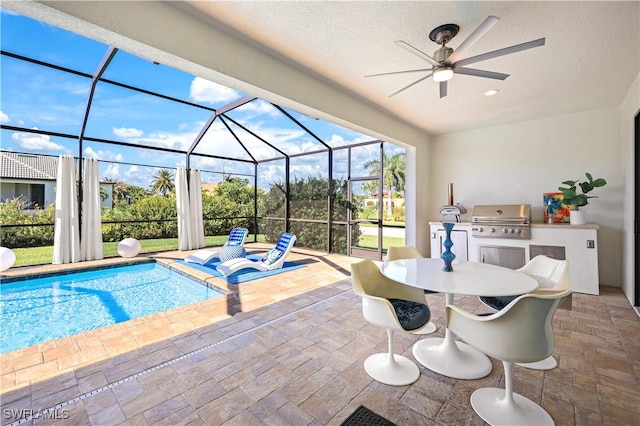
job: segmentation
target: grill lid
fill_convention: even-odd
[[[520,204],[518,205],[476,205],[473,210],[472,215],[472,223],[511,223],[530,224],[530,204]]]

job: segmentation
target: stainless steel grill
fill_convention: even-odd
[[[530,239],[530,205],[526,204],[521,204],[517,205],[476,205],[473,210],[472,215],[472,237],[494,238]]]

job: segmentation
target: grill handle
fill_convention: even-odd
[[[506,223],[511,224],[523,224],[525,225],[529,223],[529,218],[483,218],[475,217],[471,219],[473,223],[484,224],[502,224]]]

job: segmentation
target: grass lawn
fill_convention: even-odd
[[[48,264],[52,262],[53,256],[53,246],[42,246],[44,247],[24,248],[17,248],[13,249],[16,257],[15,267]],[[168,238],[166,239],[161,239],[141,240],[141,253],[145,253],[178,250],[178,242],[177,238]],[[377,237],[372,235],[361,235],[358,247],[375,249],[377,246]],[[228,235],[214,236],[205,237],[206,247],[221,246],[226,242]],[[117,249],[118,242],[106,242],[102,245],[105,258],[118,256]],[[390,246],[401,246],[405,245],[405,239],[396,237],[383,237],[383,250],[385,250]],[[264,235],[258,235],[258,242],[264,242]],[[252,235],[247,239],[252,242]]]
[[[405,227],[407,223],[403,222],[399,222],[383,221],[383,227]],[[377,225],[368,223],[359,223],[359,226],[364,227],[377,227]]]
[[[377,236],[371,235],[361,235],[359,242],[358,247],[376,249],[377,247]],[[383,237],[383,250],[385,250],[390,246],[405,246],[405,239],[398,237]]]
[[[48,264],[52,262],[53,256],[53,246],[42,246],[44,247],[24,248],[17,248],[13,249],[16,257],[15,267]],[[141,240],[141,253],[145,253],[174,250],[178,249],[178,238]],[[104,258],[118,256],[117,249],[118,242],[107,242],[103,243]],[[206,246],[222,246],[226,241],[229,235],[213,236],[205,237]],[[264,236],[259,234],[258,241],[264,242]],[[247,241],[252,241],[253,236],[249,236]]]

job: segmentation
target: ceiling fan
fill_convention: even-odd
[[[462,55],[473,45],[490,29],[501,19],[494,16],[490,16],[465,39],[455,51],[451,48],[446,46],[457,34],[459,30],[459,26],[455,24],[446,24],[433,29],[429,34],[429,39],[442,46],[434,52],[432,57],[402,40],[396,41],[396,44],[431,64],[431,68],[408,70],[367,75],[364,77],[372,77],[407,73],[428,72],[427,75],[391,94],[390,97],[399,93],[430,77],[439,82],[440,98],[447,96],[447,81],[452,78],[454,74],[460,74],[500,80],[506,79],[509,75],[495,72],[464,67],[467,65],[528,49],[544,45],[545,38],[539,39],[489,52],[464,59],[461,59]]]

